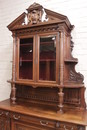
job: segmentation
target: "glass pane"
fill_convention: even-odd
[[[33,38],[23,38],[25,39],[20,39],[20,54],[19,61],[20,59],[19,64],[19,79],[33,79]]]
[[[42,80],[55,81],[56,79],[56,36],[43,36],[45,37],[40,37],[40,51],[39,49],[40,54],[39,69],[39,79]]]

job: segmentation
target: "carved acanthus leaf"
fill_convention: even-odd
[[[84,79],[84,77],[81,73],[77,73],[72,70],[70,70],[69,80],[72,81],[74,81],[82,83]]]

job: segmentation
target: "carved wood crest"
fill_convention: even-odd
[[[48,17],[43,7],[40,5],[36,3],[34,3],[34,4],[30,6],[27,10],[24,21],[24,23],[22,23],[22,25],[27,24],[36,24],[41,22],[48,21]]]

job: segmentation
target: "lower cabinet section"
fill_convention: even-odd
[[[39,118],[35,116],[36,117],[32,116],[29,116],[13,112],[11,112],[0,110],[0,130],[85,130],[85,126],[81,126],[77,124],[78,125],[71,123],[63,122],[59,121],[46,119],[41,117],[42,118]]]

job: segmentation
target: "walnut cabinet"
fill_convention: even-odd
[[[77,73],[74,66],[78,63],[78,59],[73,57],[72,54],[74,44],[72,40],[71,33],[74,27],[70,22],[67,16],[57,13],[47,9],[43,8],[43,6],[37,3],[33,3],[27,10],[26,13],[23,13],[11,23],[8,25],[8,29],[12,32],[13,40],[13,49],[12,72],[12,79],[7,81],[11,84],[11,90],[10,99],[0,102],[0,130],[50,130],[56,130],[54,129],[63,130],[85,130],[87,123],[87,114],[85,101],[84,97],[85,87],[83,81],[84,77],[81,73]]]

